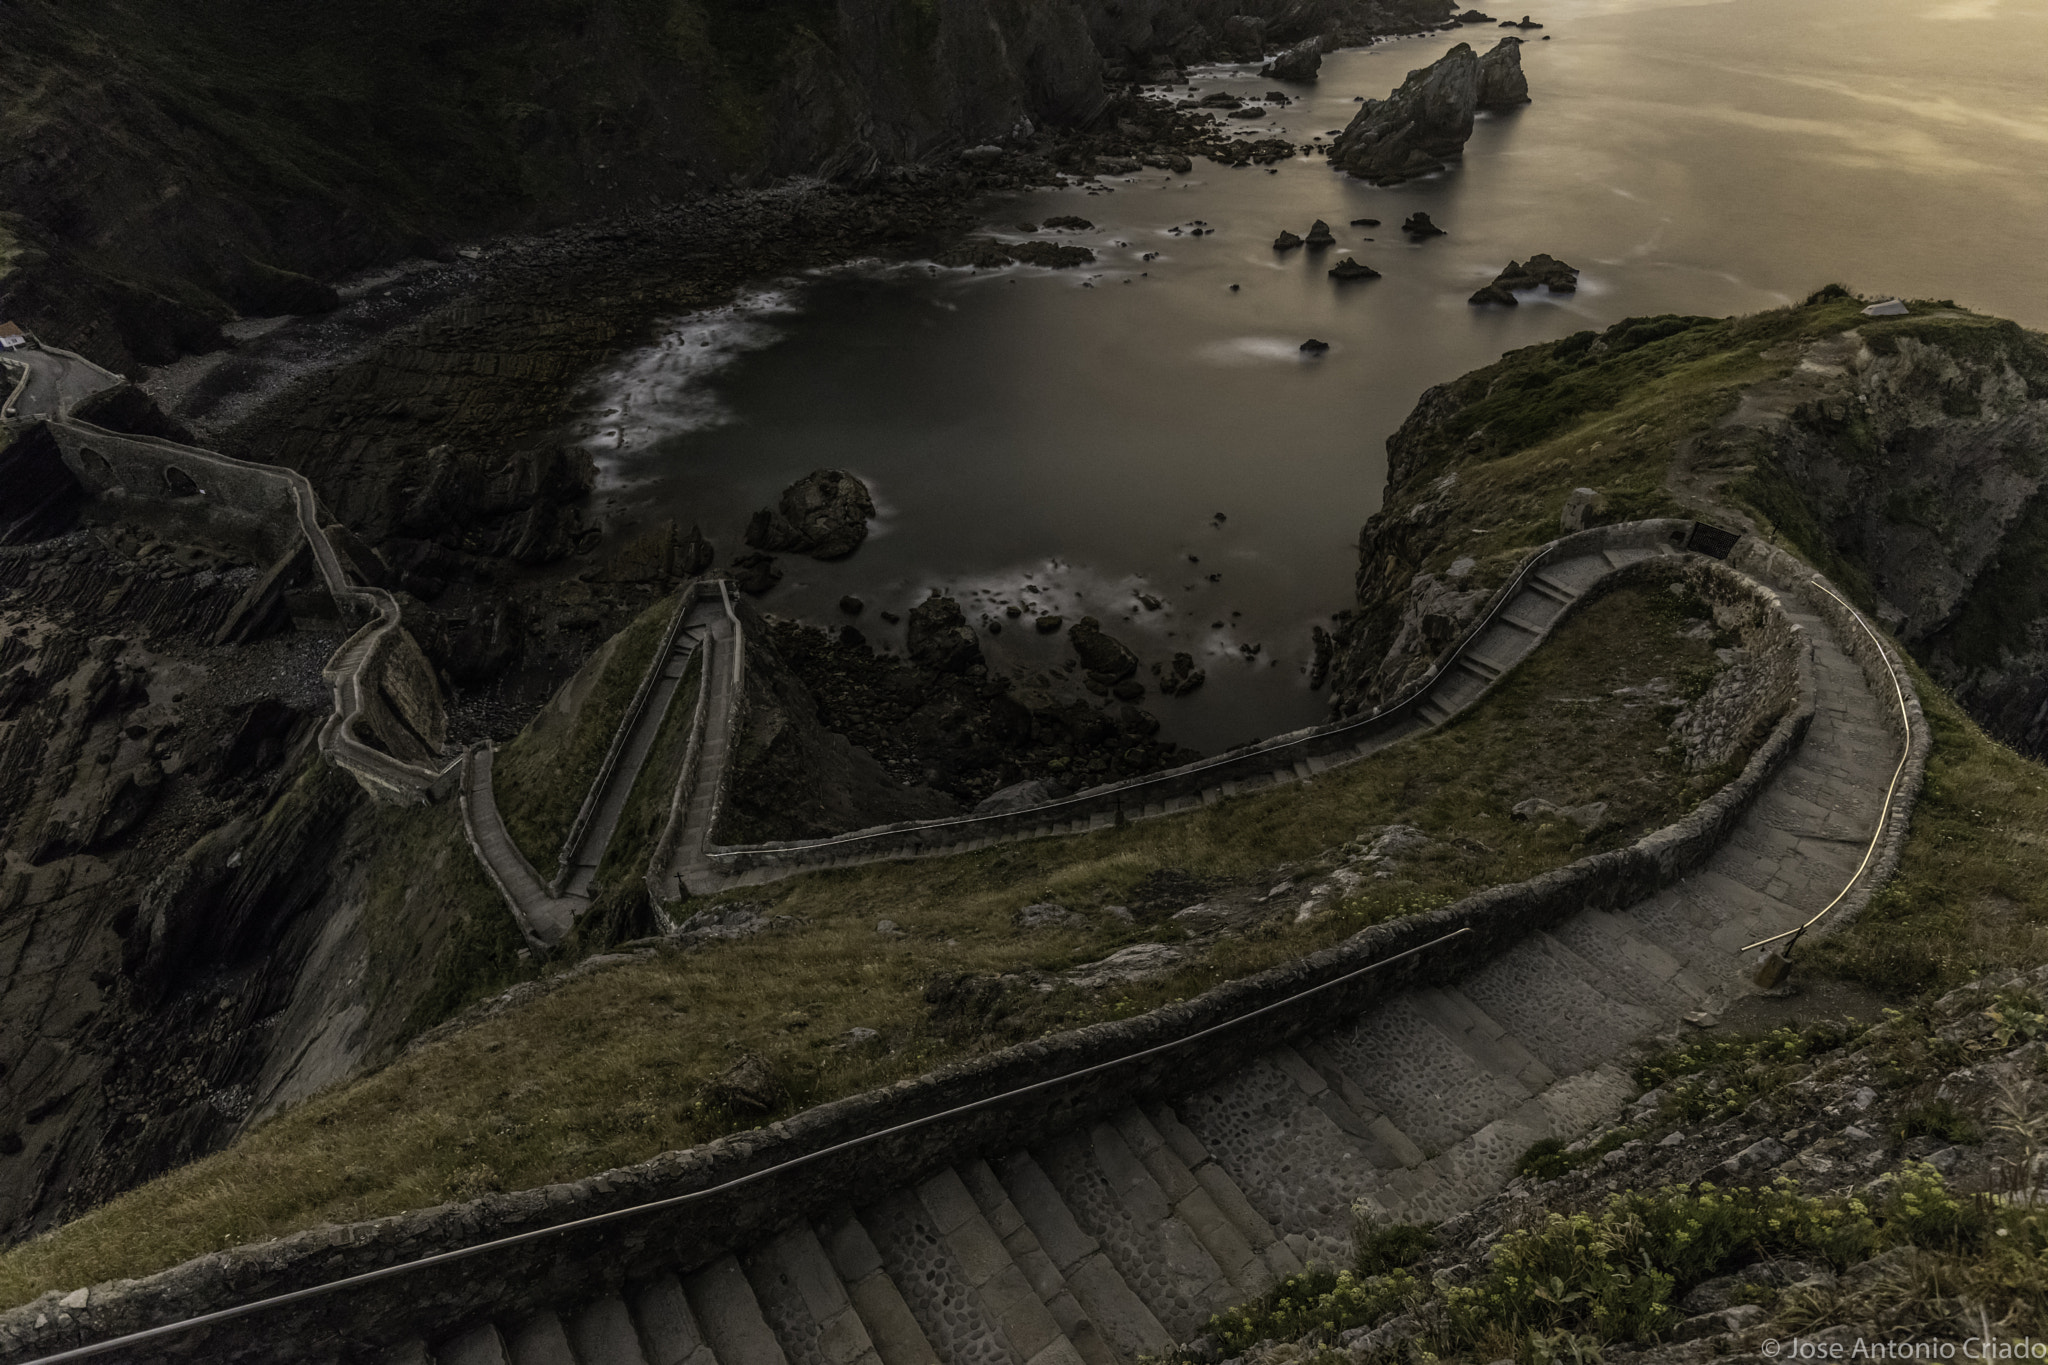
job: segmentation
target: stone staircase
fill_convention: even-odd
[[[1198,1333],[1208,1314],[1251,1297],[1309,1262],[1348,1263],[1354,1213],[1413,1223],[1450,1217],[1500,1188],[1536,1139],[1570,1138],[1613,1115],[1633,1093],[1626,1066],[1637,1048],[1696,1010],[1716,1011],[1750,989],[1742,945],[1797,925],[1843,886],[1876,825],[1901,738],[1887,727],[1885,696],[1820,616],[1788,593],[1783,606],[1811,645],[1816,714],[1803,742],[1712,857],[1688,877],[1621,910],[1583,910],[1526,937],[1454,982],[1399,991],[1365,1014],[1266,1053],[1205,1087],[909,1183],[851,1192],[841,1207],[684,1275],[622,1285],[614,1295],[413,1343],[392,1358],[414,1365],[1108,1365],[1158,1353]],[[1558,609],[1583,586],[1559,582]]]
[[[1745,963],[1690,919],[1587,912],[1501,956],[1455,987],[1416,988],[1312,1040],[1273,1050],[1211,1086],[1164,1104],[1136,1106],[1044,1142],[874,1193],[688,1274],[628,1285],[606,1298],[479,1326],[391,1357],[417,1365],[1120,1365],[1193,1337],[1211,1312],[1252,1297],[1309,1262],[1347,1263],[1353,1209],[1412,1223],[1451,1216],[1499,1188],[1532,1141],[1575,1135],[1614,1111],[1631,1093],[1623,1063],[1633,1043],[1690,1010],[1718,1005],[1744,989]]]

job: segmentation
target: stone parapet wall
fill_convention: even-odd
[[[1364,740],[1415,721],[1422,705],[1464,652],[1487,628],[1533,574],[1554,560],[1600,551],[1683,546],[1696,523],[1679,519],[1657,519],[1597,528],[1550,542],[1529,556],[1463,634],[1408,693],[1375,714],[1282,735],[1238,751],[1015,811],[893,824],[822,839],[710,848],[706,854],[713,867],[730,875],[771,868],[780,874],[844,862],[916,855],[1038,834],[1079,831],[1192,808],[1205,802],[1299,779],[1311,761],[1343,754]]]
[[[316,494],[302,474],[160,439],[117,433],[64,415],[47,421],[67,466],[90,494],[203,543],[224,541],[259,561],[283,562],[308,552],[343,621],[365,623],[330,659],[322,671],[333,690],[336,707],[319,734],[322,756],[349,773],[376,799],[407,805],[438,799],[454,788],[460,762],[437,752],[445,737],[445,712],[431,668],[404,630],[397,601],[389,592],[354,583],[322,528]],[[359,721],[378,739],[374,746],[357,733]]]
[[[1372,926],[1332,947],[1137,1017],[1063,1032],[807,1110],[781,1122],[580,1181],[305,1233],[207,1256],[151,1277],[45,1298],[0,1317],[0,1360],[8,1361],[505,1238],[525,1239],[183,1335],[165,1345],[158,1359],[223,1363],[330,1358],[337,1350],[378,1351],[420,1334],[445,1335],[473,1320],[517,1314],[669,1270],[686,1272],[801,1219],[824,1213],[886,1172],[892,1185],[967,1159],[1034,1143],[1135,1102],[1192,1091],[1274,1047],[1328,1029],[1410,986],[1454,982],[1520,939],[1588,907],[1621,908],[1674,883],[1710,856],[1798,747],[1816,712],[1811,650],[1781,651],[1790,671],[1788,708],[1734,780],[1683,818],[1620,850],[1594,855],[1522,883],[1490,889],[1434,911]]]

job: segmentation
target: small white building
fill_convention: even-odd
[[[17,325],[11,322],[0,322],[0,350],[9,350],[28,346],[28,335]]]

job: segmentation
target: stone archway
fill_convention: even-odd
[[[162,476],[164,483],[171,496],[181,498],[201,495],[203,491],[191,476],[176,466],[168,465],[163,468]]]

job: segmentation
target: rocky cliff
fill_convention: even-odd
[[[1524,350],[1427,393],[1390,441],[1385,505],[1362,527],[1356,604],[1334,635],[1333,700],[1341,713],[1372,709],[1414,682],[1479,613],[1520,555],[1566,527],[1654,514],[1685,514],[1786,539],[1848,586],[1988,728],[2028,754],[2048,753],[2048,377],[2048,337],[1943,304],[1915,304],[1905,317],[1864,317],[1862,302],[1832,287],[1799,307],[1740,319],[1640,318]]]
[[[1269,44],[1316,33],[1410,30],[1450,13],[1447,0],[1054,0],[605,0],[570,8],[539,0],[419,6],[388,0],[284,11],[239,0],[198,10],[160,0],[82,12],[53,0],[10,5],[0,57],[0,98],[12,115],[0,136],[0,315],[11,314],[117,367],[219,347],[229,318],[331,309],[336,295],[319,280],[487,232],[568,222],[793,174],[853,176],[1043,126],[1083,126],[1105,108],[1104,70],[1220,56],[1260,57]]]

